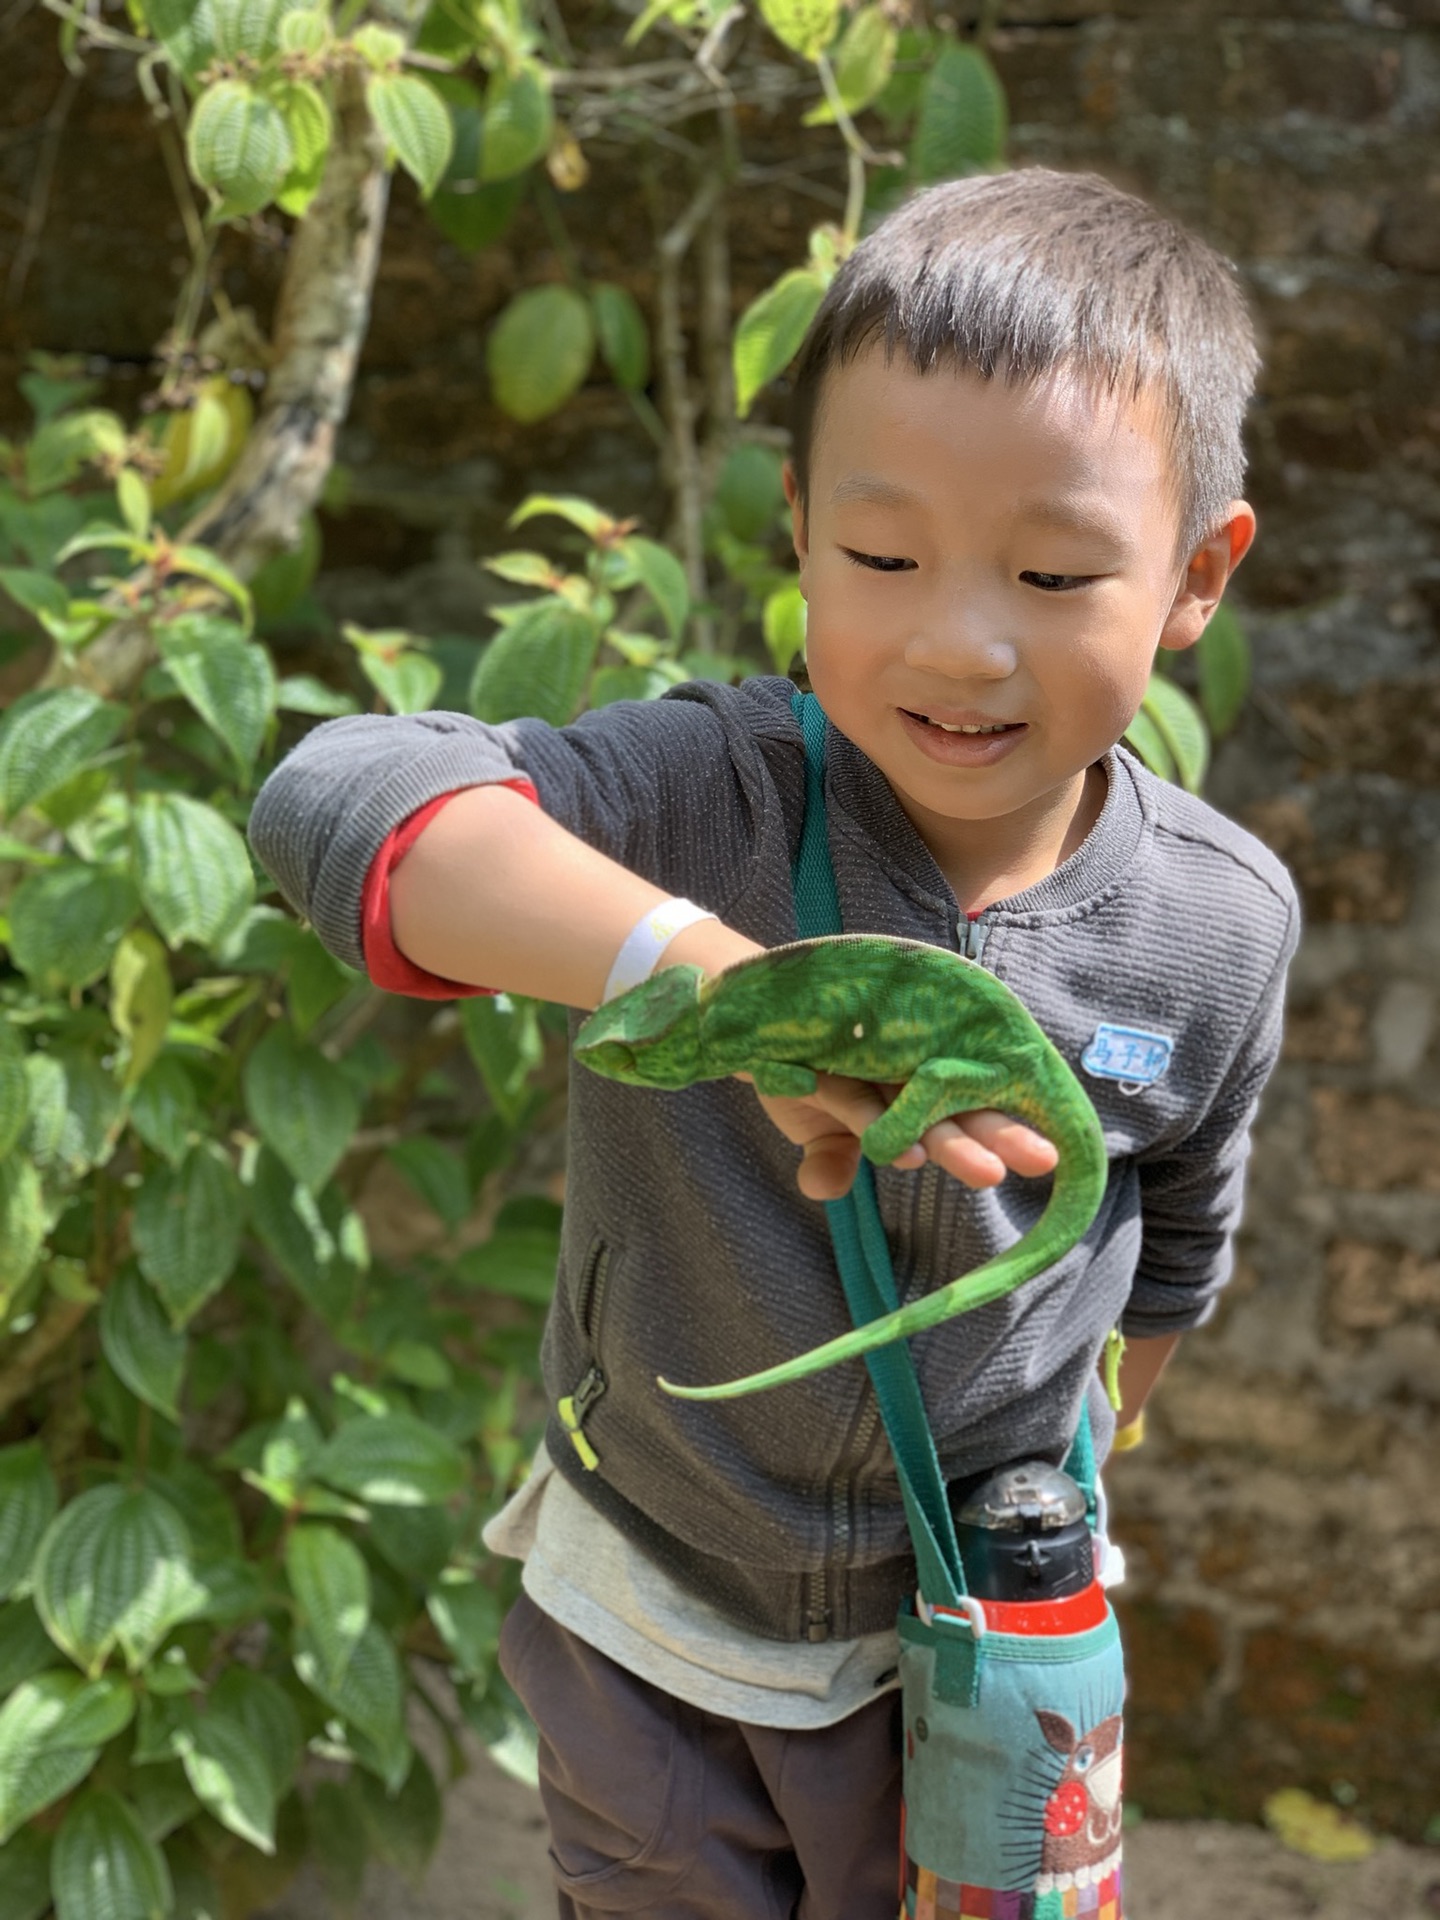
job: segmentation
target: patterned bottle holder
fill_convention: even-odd
[[[905,1749],[900,1916],[910,1920],[1070,1920],[1070,1915],[1121,1920],[1121,1803],[1123,1660],[1116,1621],[1098,1582],[1072,1598],[1035,1608],[969,1600],[956,1609],[903,1610],[899,1623]]]

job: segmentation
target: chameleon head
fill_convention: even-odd
[[[702,1077],[699,1069],[698,994],[704,975],[696,966],[669,967],[597,1009],[580,1027],[574,1046],[575,1059],[600,1075],[630,1084],[662,1088],[681,1088]]]

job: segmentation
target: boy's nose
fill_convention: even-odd
[[[907,664],[917,669],[936,673],[955,680],[970,678],[997,680],[1007,678],[1017,669],[1018,649],[1016,642],[980,608],[954,604],[919,623],[907,641],[905,651]]]

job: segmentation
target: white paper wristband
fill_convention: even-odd
[[[701,920],[718,918],[715,914],[684,898],[672,897],[647,911],[628,934],[615,959],[606,982],[602,1004],[648,979],[669,943],[683,930]]]

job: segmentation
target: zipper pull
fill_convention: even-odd
[[[1112,1409],[1118,1413],[1122,1404],[1119,1380],[1119,1369],[1126,1347],[1126,1340],[1116,1326],[1107,1335],[1103,1351],[1103,1379],[1107,1398]]]
[[[983,951],[988,938],[989,928],[982,913],[973,919],[962,912],[958,920],[959,950],[962,956],[978,964],[982,963]]]
[[[557,1403],[557,1414],[586,1470],[595,1472],[600,1464],[598,1455],[583,1431],[583,1423],[592,1407],[606,1391],[607,1383],[605,1376],[598,1367],[591,1365],[572,1395],[562,1397]]]

